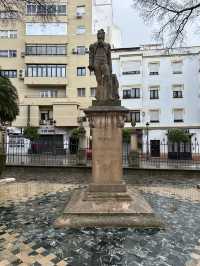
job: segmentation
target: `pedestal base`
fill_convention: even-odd
[[[56,220],[55,225],[57,227],[75,228],[92,227],[114,227],[125,228],[129,227],[136,228],[163,228],[163,224],[159,218],[155,215],[151,207],[139,192],[135,190],[134,192],[128,193],[108,193],[104,192],[92,193],[87,191],[81,190],[74,193],[70,201],[67,205],[61,217]]]

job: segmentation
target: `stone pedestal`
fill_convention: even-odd
[[[67,205],[61,217],[58,218],[55,225],[59,227],[66,227],[70,228],[83,227],[136,227],[147,228],[160,227],[162,222],[155,216],[153,211],[150,206],[138,191],[128,192],[126,184],[122,180],[123,173],[122,168],[122,130],[124,123],[125,115],[127,114],[128,110],[120,106],[121,105],[103,106],[97,104],[84,111],[89,119],[90,126],[92,130],[92,178],[91,182],[86,190],[81,190],[74,193],[70,201]]]
[[[119,106],[112,106],[108,107],[102,106],[95,106],[85,111],[89,119],[90,126],[92,129],[92,182],[89,186],[89,192],[126,192],[126,185],[122,183],[122,178],[123,174],[122,169],[122,129],[124,121],[124,117],[128,111],[126,109]]]

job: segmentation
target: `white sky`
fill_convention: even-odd
[[[123,42],[122,45],[124,47],[130,47],[139,45],[144,44],[155,43],[155,42],[152,37],[153,27],[151,29],[148,24],[148,26],[144,24],[143,20],[139,17],[138,12],[131,7],[132,1],[133,0],[113,0],[114,10],[114,23],[121,29]],[[195,29],[191,30],[190,29],[190,34],[188,34],[186,41],[186,45],[200,45],[200,32],[197,33],[197,29],[193,30]]]

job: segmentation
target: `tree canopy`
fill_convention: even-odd
[[[18,96],[16,88],[14,87],[9,79],[4,77],[0,77],[0,123],[2,124],[6,122],[12,122],[16,117],[19,113],[18,100]]]
[[[186,29],[195,23],[196,27],[200,26],[199,20],[200,12],[200,0],[133,0],[134,6],[139,10],[140,14],[146,22],[156,22],[158,28],[155,33],[155,37],[158,39],[167,39],[170,48],[176,44],[181,44],[186,36]]]

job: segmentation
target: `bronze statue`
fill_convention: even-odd
[[[111,48],[110,44],[105,42],[105,33],[103,29],[102,29],[98,31],[97,36],[97,42],[94,42],[96,43],[90,45],[89,50],[89,67],[90,72],[94,71],[96,78],[97,82],[96,97],[97,100],[112,100],[117,99],[119,98],[118,93],[118,88],[119,86],[116,75],[112,74]]]

